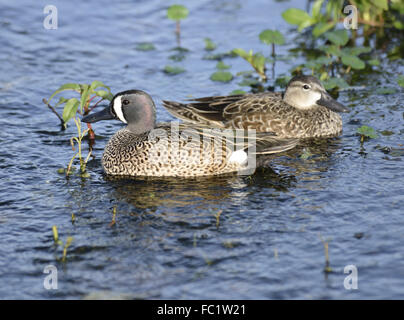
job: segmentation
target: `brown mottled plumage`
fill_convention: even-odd
[[[227,96],[218,96],[195,99],[192,103],[184,104],[167,101],[163,101],[164,107],[175,116],[188,122],[211,127],[226,128],[254,129],[258,132],[268,132],[280,138],[304,138],[331,137],[340,135],[342,131],[342,119],[336,112],[348,112],[347,108],[333,99],[325,90],[321,83],[315,78],[311,76],[296,76],[289,83],[284,94],[277,92]]]
[[[135,176],[181,176],[185,177],[215,175],[252,169],[249,155],[278,153],[292,148],[297,144],[297,139],[279,139],[267,134],[260,134],[254,135],[246,130],[221,130],[204,128],[188,124],[180,124],[176,123],[155,125],[155,107],[151,98],[147,93],[137,90],[131,90],[117,94],[106,109],[95,114],[88,115],[81,120],[85,122],[95,122],[100,120],[119,119],[128,126],[118,131],[106,145],[102,159],[102,163],[105,173],[112,175]]]

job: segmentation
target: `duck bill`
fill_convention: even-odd
[[[81,121],[87,123],[92,123],[97,122],[103,120],[109,120],[116,119],[116,117],[111,111],[110,106],[109,106],[104,109],[96,113],[88,115],[84,117],[83,117]]]
[[[322,93],[321,96],[320,100],[317,101],[317,104],[328,108],[329,109],[336,112],[350,112],[350,111],[347,107],[342,104],[338,102],[334,99],[327,93]]]

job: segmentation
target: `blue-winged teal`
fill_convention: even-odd
[[[297,139],[279,139],[267,134],[258,134],[254,141],[244,142],[246,130],[238,130],[243,132],[242,142],[233,139],[231,133],[237,130],[227,130],[226,132],[218,130],[209,130],[194,125],[173,123],[156,124],[156,109],[152,98],[145,92],[138,90],[132,90],[117,93],[107,108],[97,113],[86,116],[81,121],[89,123],[101,120],[118,119],[128,125],[114,134],[106,146],[102,159],[102,163],[105,173],[112,175],[137,176],[195,176],[214,175],[244,170],[248,166],[247,161],[251,144],[255,146],[254,154],[259,153],[265,154],[281,152],[292,148],[297,144]]]
[[[196,99],[192,103],[183,104],[175,102],[163,101],[165,108],[173,115],[188,122],[211,127],[226,128],[254,129],[258,132],[269,132],[280,138],[304,138],[331,137],[340,135],[342,131],[342,121],[340,115],[336,112],[350,112],[346,107],[332,98],[327,92],[319,80],[312,76],[296,76],[289,81],[284,93],[276,92],[270,92],[254,94],[208,97]]]

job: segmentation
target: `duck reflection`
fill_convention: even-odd
[[[329,139],[305,140],[298,147],[285,153],[260,157],[257,161],[259,166],[254,174],[250,176],[244,176],[233,174],[205,177],[188,178],[168,177],[163,178],[147,177],[107,176],[103,178],[115,188],[114,197],[119,201],[124,201],[138,208],[147,209],[163,206],[168,208],[192,206],[196,207],[206,205],[217,205],[220,209],[220,203],[226,202],[241,203],[247,200],[250,193],[256,192],[258,188],[268,188],[282,192],[287,192],[296,185],[299,179],[318,179],[320,173],[328,171],[333,162],[330,156],[340,148],[339,138]]]

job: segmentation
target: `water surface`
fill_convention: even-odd
[[[303,7],[304,2],[240,1],[192,1],[185,3],[192,13],[182,24],[182,46],[190,50],[183,61],[175,62],[170,59],[176,46],[173,23],[164,17],[168,3],[160,0],[111,2],[107,1],[53,1],[59,13],[58,30],[44,30],[43,23],[45,1],[32,2],[24,0],[16,4],[2,4],[0,19],[1,30],[0,117],[0,298],[17,299],[78,299],[105,295],[130,298],[183,299],[297,299],[404,298],[404,218],[402,206],[404,198],[403,93],[394,82],[395,75],[404,71],[402,61],[387,63],[383,74],[368,75],[361,89],[341,92],[339,100],[352,108],[353,112],[343,115],[344,131],[342,137],[309,148],[313,156],[305,160],[300,157],[302,149],[268,160],[267,166],[250,177],[232,176],[197,179],[108,179],[101,172],[100,157],[108,138],[122,126],[118,123],[96,123],[97,140],[94,152],[96,158],[88,164],[90,179],[74,177],[68,180],[56,171],[67,164],[73,154],[68,140],[76,133],[74,125],[62,132],[56,118],[41,101],[63,83],[102,80],[115,92],[134,88],[148,91],[158,103],[158,121],[174,120],[160,105],[161,99],[181,100],[190,97],[229,93],[238,87],[237,80],[227,84],[214,83],[208,78],[215,70],[215,61],[204,60],[204,37],[211,37],[218,45],[217,53],[239,47],[270,52],[268,48],[258,42],[258,35],[264,28],[279,28],[292,43],[297,35],[290,32],[280,13],[288,7]],[[58,290],[49,291],[43,288],[44,267],[55,264],[59,271]],[[344,268],[347,264],[358,267],[359,289],[350,291],[344,288]],[[65,264],[61,262],[62,249],[53,244],[52,225],[58,226],[61,241],[73,236]],[[359,125],[369,125],[379,131],[379,137],[361,144],[355,133]],[[162,70],[166,64],[181,66],[188,71],[176,76],[165,75]],[[324,274],[325,258],[322,240],[328,241],[332,273]],[[240,59],[228,59],[232,72],[248,70],[247,64]],[[134,50],[139,42],[153,42],[157,50],[146,52]],[[380,86],[396,87],[396,93],[378,96],[374,90]],[[279,61],[275,73],[287,73],[291,65]],[[278,49],[279,53],[286,54],[290,44]],[[116,223],[111,227],[115,205],[117,209]]]

